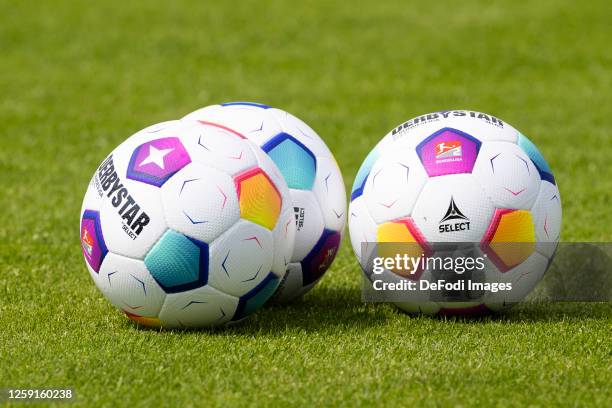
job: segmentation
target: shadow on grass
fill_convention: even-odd
[[[322,287],[291,304],[269,304],[244,320],[220,328],[204,329],[184,329],[172,330],[177,333],[205,333],[211,335],[282,335],[288,332],[336,332],[340,330],[359,330],[384,325],[389,315],[382,310],[382,304],[362,302],[359,288],[330,287]],[[547,303],[523,303],[505,312],[480,315],[452,316],[411,315],[396,308],[396,313],[403,315],[407,318],[426,318],[442,322],[449,321],[471,324],[485,324],[493,322],[524,323],[594,320],[609,321],[612,317],[612,303],[557,302]],[[157,328],[149,328],[126,319],[125,325],[142,330],[161,330]]]
[[[612,317],[612,303],[578,302],[553,302],[531,303],[527,302],[516,306],[504,312],[454,316],[427,316],[430,318],[441,322],[450,321],[471,324],[484,324],[493,322],[522,323],[561,322],[571,322],[589,320],[594,320],[609,321]],[[398,313],[404,314],[410,317],[421,316],[426,315],[410,315],[398,309]]]
[[[327,287],[323,287],[290,304],[268,304],[246,319],[219,328],[205,329],[191,329],[187,328],[174,330],[178,333],[189,333],[200,332],[213,335],[232,335],[275,334],[282,335],[288,332],[333,332],[346,329],[359,330],[370,327],[383,325],[386,320],[385,314],[381,312],[378,305],[361,302],[361,294],[359,288]],[[133,321],[126,319],[125,325],[142,330],[161,330],[158,328],[151,328],[140,325]]]

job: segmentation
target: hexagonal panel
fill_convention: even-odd
[[[238,299],[214,288],[210,286],[205,286],[175,294],[169,294],[158,316],[164,327],[173,328],[196,327],[209,327],[222,325],[230,320],[235,313],[238,303]]]
[[[501,272],[505,272],[524,262],[535,250],[535,230],[531,212],[526,210],[497,209],[494,215],[491,223],[481,242],[481,247],[495,265]]]
[[[243,220],[241,220],[210,244],[211,257],[210,262],[210,277],[209,284],[222,292],[238,297],[243,295],[251,290],[265,278],[272,268],[274,248],[272,233],[268,230],[256,224]]]
[[[234,321],[240,320],[251,314],[262,306],[275,292],[280,282],[279,278],[274,273],[269,273],[258,285],[246,294],[240,297],[237,309],[232,319]]]
[[[303,285],[305,286],[315,282],[323,275],[332,263],[337,253],[341,239],[341,234],[338,232],[325,229],[316,244],[305,258],[301,261],[303,276]]]
[[[427,182],[428,177],[413,149],[402,149],[386,152],[374,165],[365,186],[364,197],[368,207],[369,213],[377,223],[381,223],[408,216],[410,215],[422,189]]]
[[[97,273],[108,251],[104,239],[100,222],[100,214],[98,211],[88,210],[84,210],[81,221],[81,230],[80,234],[83,254],[90,267]]]
[[[153,247],[146,256],[144,260],[146,266],[153,277],[166,293],[176,293],[206,285],[208,279],[208,244],[187,237],[173,230],[168,230]]]
[[[174,174],[192,161],[178,137],[166,137],[146,142],[137,147],[133,152],[127,170],[127,178],[160,187]]]
[[[144,262],[115,254],[111,252],[105,259],[100,269],[97,285],[114,306],[128,313],[136,314],[142,317],[156,317],[160,310],[165,298],[164,292],[147,270]]]
[[[377,234],[378,248],[378,257],[395,258],[396,255],[406,255],[412,258],[416,258],[424,254],[427,256],[431,255],[433,251],[423,235],[414,222],[413,218],[408,217],[385,223],[378,226]],[[424,270],[420,268],[412,273],[409,271],[398,271],[392,270],[392,272],[399,275],[412,280],[418,280]],[[392,245],[395,243],[399,245]]]
[[[264,144],[262,148],[270,157],[281,172],[289,188],[304,190],[311,190],[314,182],[317,166],[316,159],[312,152],[302,143],[292,136],[286,133],[280,133]]]
[[[273,229],[280,214],[282,203],[282,199],[280,193],[272,181],[264,171],[260,168],[255,168],[236,176],[235,181],[236,187],[240,203],[240,208],[241,218],[251,221],[264,227],[270,230]]]
[[[537,169],[529,158],[517,145],[504,142],[485,142],[482,147],[472,173],[481,184],[494,205],[499,208],[529,209],[533,205],[539,190],[540,180]]]
[[[472,174],[457,174],[444,177],[429,178],[418,199],[412,213],[412,219],[429,242],[479,242],[489,227],[495,208],[480,184]]]
[[[380,152],[377,145],[375,148],[370,151],[359,168],[352,187],[350,200],[352,201],[361,196],[363,193],[365,186],[367,180],[372,168],[378,159]]]
[[[540,175],[541,179],[549,182],[556,185],[554,177],[550,168],[543,156],[533,142],[530,141],[527,137],[520,133],[519,132],[518,139],[518,145],[529,157],[533,163],[536,167]]]
[[[428,137],[419,144],[416,149],[418,155],[428,175],[433,177],[452,174],[471,173],[481,145],[480,141],[472,136],[459,130],[447,127],[439,130]]]
[[[227,174],[219,170],[196,163],[191,163],[175,175],[161,189],[162,202],[164,206],[166,219],[169,227],[199,241],[210,243],[240,219],[240,213],[239,202],[233,179]]]

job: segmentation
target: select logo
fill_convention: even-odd
[[[305,208],[301,207],[294,207],[294,212],[295,220],[297,231],[299,231],[303,228],[304,224],[305,212]]]
[[[439,224],[439,232],[442,233],[470,230],[470,222],[469,218],[464,215],[460,210],[456,204],[453,197],[451,197],[450,203],[446,213],[440,221]]]

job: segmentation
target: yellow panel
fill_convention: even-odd
[[[500,220],[489,245],[502,262],[508,267],[513,267],[525,261],[535,250],[535,230],[531,213],[526,210],[516,210],[501,215]]]
[[[379,225],[377,232],[377,242],[417,242],[416,240],[410,232],[406,224],[399,222],[388,222],[383,224]]]
[[[268,178],[261,171],[240,181],[240,202],[241,218],[251,221],[271,230],[273,229],[280,214],[282,202],[279,193]]]
[[[402,258],[406,255],[411,258],[417,258],[423,255],[424,250],[421,245],[410,231],[406,222],[400,221],[389,222],[379,225],[377,232],[377,241],[379,244],[377,248],[377,256],[384,258],[394,258],[398,255]],[[412,274],[410,270],[403,270],[391,269],[395,274],[412,279],[417,278],[421,274]]]

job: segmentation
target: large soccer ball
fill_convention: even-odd
[[[346,221],[346,194],[342,175],[334,157],[324,142],[307,124],[285,111],[260,104],[248,102],[232,102],[202,108],[187,115],[183,120],[217,124],[240,134],[255,142],[273,160],[286,181],[289,188],[296,226],[295,248],[287,268],[287,272],[273,299],[280,302],[289,302],[303,295],[317,283],[332,263],[338,251]]]
[[[367,157],[358,172],[352,190],[349,211],[349,229],[353,249],[365,270],[369,254],[363,253],[374,246],[366,243],[397,242],[416,242],[426,255],[437,243],[476,243],[479,251],[486,255],[490,281],[513,282],[513,299],[506,299],[507,294],[499,293],[475,302],[436,302],[426,298],[412,302],[399,302],[398,306],[407,311],[435,314],[470,314],[504,309],[515,303],[517,292],[522,297],[528,294],[541,279],[552,259],[559,237],[562,217],[560,195],[551,169],[534,144],[516,129],[492,115],[466,110],[451,110],[422,115],[402,123],[385,136]],[[520,251],[505,251],[503,243],[521,243]],[[406,279],[400,276],[386,276],[390,279]]]
[[[118,146],[100,165],[91,179],[81,210],[80,235],[86,265],[96,285],[110,301],[130,318],[143,325],[173,328],[215,326],[242,319],[258,309],[275,291],[285,274],[287,261],[292,255],[295,229],[287,185],[270,158],[251,142],[239,134],[218,125],[192,122],[171,121],[152,126],[137,133]]]

